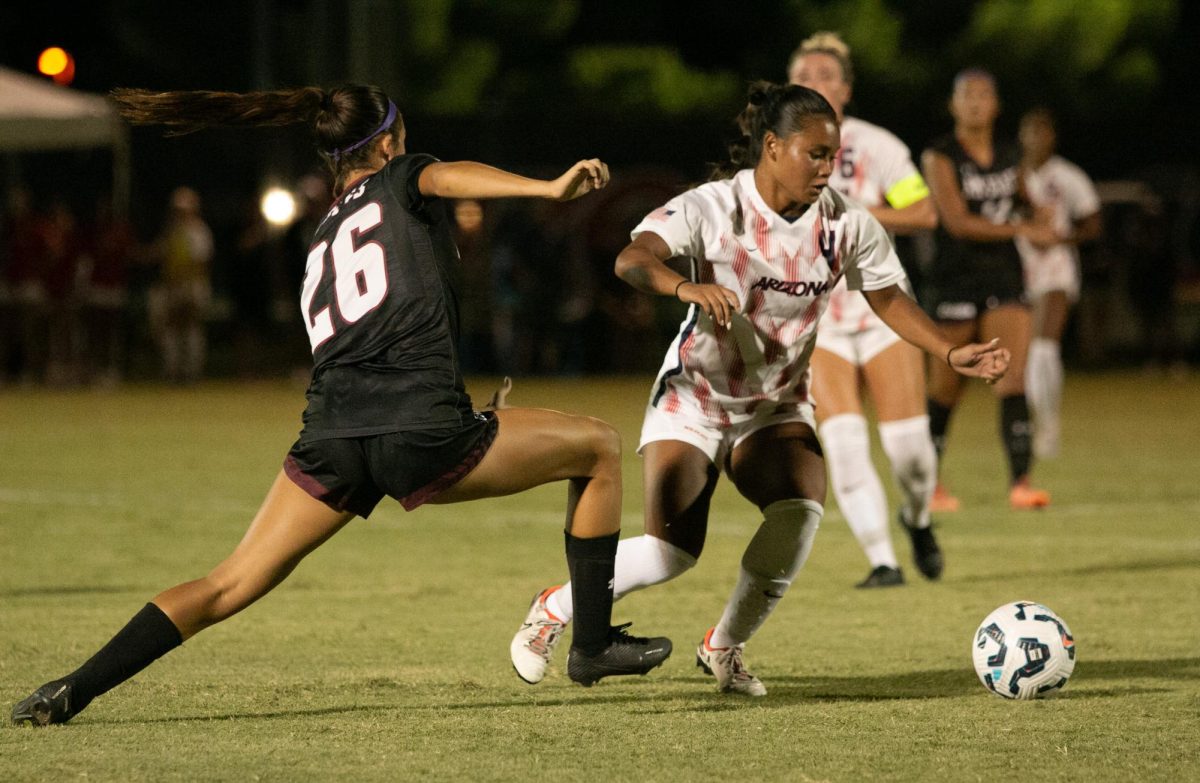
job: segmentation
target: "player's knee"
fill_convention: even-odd
[[[933,478],[936,473],[936,453],[930,433],[928,416],[922,415],[910,418],[879,423],[878,429],[882,446],[892,465],[893,471],[902,480],[920,481]]]
[[[620,470],[622,448],[620,436],[616,429],[602,420],[587,417],[581,419],[586,430],[587,447],[592,461],[596,469]]]
[[[764,521],[743,556],[741,565],[747,571],[763,578],[778,581],[785,585],[790,583],[803,565],[810,551],[823,514],[823,505],[813,500],[802,498],[793,498],[774,502],[763,509]]]
[[[840,414],[825,421],[820,427],[820,433],[835,493],[842,494],[852,492],[871,479],[873,469],[870,459],[870,440],[865,418],[858,414]]]

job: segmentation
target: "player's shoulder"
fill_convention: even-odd
[[[817,205],[823,215],[828,218],[835,219],[846,217],[853,221],[860,221],[871,216],[869,209],[859,201],[831,187],[825,187],[818,198]]]
[[[709,181],[690,188],[672,199],[672,203],[685,205],[703,214],[723,213],[729,210],[739,200],[738,192],[744,186],[739,174],[729,178]]]
[[[934,138],[926,145],[925,150],[941,154],[951,158],[955,158],[961,156],[961,146],[953,132],[950,132]]]
[[[1059,155],[1053,155],[1047,162],[1047,166],[1051,166],[1055,175],[1065,178],[1077,181],[1085,181],[1090,183],[1091,179],[1081,167],[1074,163]]]
[[[895,150],[902,150],[905,155],[909,154],[908,146],[897,136],[886,128],[854,116],[845,116],[842,125],[844,137],[848,134],[853,136],[857,143],[869,145],[877,149],[884,148]]]

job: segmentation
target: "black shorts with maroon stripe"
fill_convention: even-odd
[[[311,495],[337,511],[348,511],[366,519],[384,495],[397,499],[406,510],[413,510],[455,484],[479,464],[495,439],[499,423],[493,412],[478,413],[466,426],[413,430],[359,437],[296,441],[285,460],[284,470],[291,480]]]

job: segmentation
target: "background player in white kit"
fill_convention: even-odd
[[[624,280],[644,292],[676,296],[691,306],[653,387],[639,446],[644,459],[645,535],[620,541],[614,577],[614,597],[674,578],[693,566],[703,549],[710,499],[723,469],[741,494],[760,508],[764,518],[742,557],[739,577],[720,621],[706,632],[697,649],[698,664],[715,675],[720,689],[759,697],[767,692],[762,682],[743,667],[742,648],[773,610],[807,559],[823,510],[826,486],[824,459],[815,432],[808,368],[819,319],[834,286],[844,275],[854,290],[865,290],[872,308],[896,331],[965,374],[995,380],[1005,372],[1010,353],[995,343],[952,346],[903,289],[907,279],[886,232],[865,208],[827,187],[840,141],[836,112],[819,93],[801,86],[759,83],[751,87],[750,102],[738,120],[745,137],[731,148],[731,163],[712,181],[682,194],[648,215],[633,231],[633,241],[617,256],[616,271]],[[513,665],[526,682],[540,682],[572,606],[569,585],[539,592],[509,649]],[[693,258],[693,278],[684,278],[664,263],[675,256]]]
[[[1080,284],[1078,245],[1097,239],[1102,231],[1099,199],[1091,179],[1078,166],[1055,154],[1057,135],[1053,116],[1046,108],[1036,108],[1022,116],[1019,134],[1027,195],[1037,208],[1051,210],[1051,223],[1063,242],[1047,247],[1037,247],[1021,236],[1016,240],[1024,268],[1026,291],[1033,307],[1033,336],[1029,349],[1026,373],[1026,391],[1034,417],[1034,454],[1039,457],[1057,456],[1060,440],[1060,409],[1063,381],[1061,341],[1071,304],[1078,300]]]
[[[891,541],[886,494],[870,457],[870,441],[861,394],[865,383],[876,411],[880,439],[904,496],[899,519],[911,536],[917,568],[930,580],[940,577],[944,562],[930,525],[929,504],[936,482],[937,464],[926,408],[923,355],[919,349],[903,341],[874,314],[862,293],[849,290],[845,277],[836,285],[821,321],[811,362],[816,415],[838,505],[869,561],[871,570],[858,587],[900,586],[904,582]],[[853,74],[849,48],[836,33],[820,32],[805,40],[793,54],[788,69],[789,81],[818,91],[830,102],[840,118],[842,143],[829,183],[835,190],[862,203],[887,231],[904,234],[937,226],[937,215],[926,185],[903,142],[883,128],[843,113],[851,97]]]

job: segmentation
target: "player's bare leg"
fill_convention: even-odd
[[[553,481],[569,480],[566,532],[567,561],[573,584],[573,614],[576,621],[567,671],[574,681],[589,687],[604,676],[646,673],[666,660],[671,651],[670,641],[662,637],[650,638],[628,636],[620,628],[611,628],[612,587],[621,509],[621,452],[619,436],[613,428],[597,419],[538,409],[503,408],[495,412],[500,424],[495,440],[479,465],[459,482],[440,495],[434,502],[448,503],[510,494]],[[519,676],[534,683],[538,678],[526,675],[514,660]]]
[[[720,474],[704,453],[692,445],[678,441],[657,441],[646,444],[643,450],[643,465],[645,485],[645,534],[624,539],[618,544],[614,574],[614,602],[629,593],[675,578],[694,566],[703,547],[710,501]],[[574,585],[568,584],[546,588],[535,596],[525,620],[510,644],[510,654],[515,668],[523,680],[534,684],[542,679],[551,660],[556,642],[573,616]]]
[[[818,347],[811,358],[813,390],[822,444],[828,463],[834,494],[842,514],[867,558],[870,566],[867,578],[857,584],[859,588],[899,586],[905,584],[889,534],[886,493],[870,457],[870,435],[861,402],[862,379],[858,367],[835,353]]]
[[[697,648],[697,664],[714,674],[722,691],[754,696],[766,695],[764,684],[746,669],[742,661],[742,648],[769,616],[807,560],[822,515],[826,489],[826,473],[821,448],[814,431],[805,423],[787,423],[756,431],[735,448],[730,458],[729,473],[740,493],[760,507],[765,519],[743,554],[737,583],[720,620],[705,636]]]
[[[1030,486],[1029,475],[1032,464],[1032,427],[1025,391],[1025,370],[1032,331],[1032,315],[1027,307],[1015,304],[998,307],[983,314],[980,323],[980,337],[984,342],[998,337],[1003,345],[1010,348],[1011,358],[1007,374],[995,383],[993,389],[1000,402],[1000,432],[1009,464],[1010,476],[1009,503],[1013,509],[1038,509],[1050,503],[1049,493]]]
[[[1040,296],[1034,301],[1033,318],[1034,337],[1030,343],[1027,370],[1027,392],[1034,417],[1034,454],[1040,458],[1056,456],[1059,450],[1060,434],[1060,412],[1064,372],[1061,356],[1061,339],[1068,318],[1070,303],[1066,291],[1054,290]]]
[[[921,573],[930,580],[940,578],[944,565],[942,554],[933,534],[929,509],[936,483],[937,459],[931,436],[925,404],[924,360],[921,350],[903,341],[893,344],[871,359],[862,370],[878,416],[880,438],[904,497],[898,518],[912,540],[914,561]]]
[[[961,395],[963,378],[949,366],[943,358],[929,357],[927,361],[928,374],[927,409],[930,421],[930,430],[935,449],[940,472],[946,448],[950,418]],[[938,325],[945,337],[956,345],[973,342],[979,333],[976,320],[962,321],[939,321]],[[946,513],[958,511],[961,506],[960,501],[947,490],[939,480],[930,503],[930,510],[935,513]]]
[[[102,649],[71,675],[48,683],[14,707],[12,720],[37,725],[66,722],[97,697],[144,669],[149,664],[200,631],[239,612],[284,580],[302,559],[346,524],[353,515],[335,511],[297,487],[281,470],[247,532],[233,553],[203,578],[178,585],[156,596]]]

